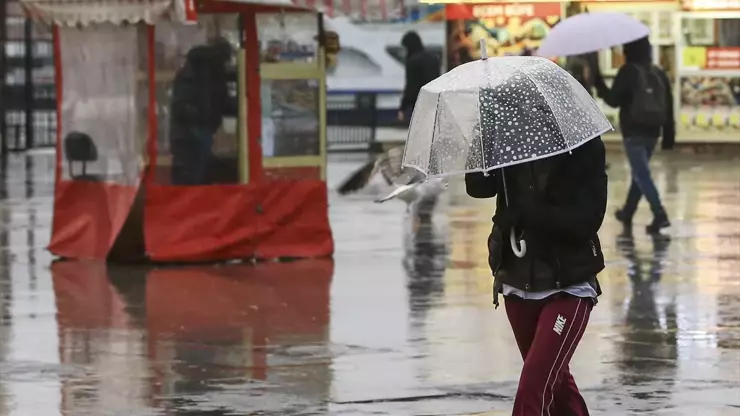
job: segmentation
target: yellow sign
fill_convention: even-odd
[[[705,128],[710,126],[708,114],[704,112],[698,112],[696,115],[696,125],[700,127],[704,127]]]
[[[730,126],[737,128],[740,128],[740,114],[734,112],[730,114],[729,118],[729,122]]]
[[[682,60],[682,66],[685,68],[705,68],[707,61],[707,55],[705,47],[686,47],[683,49]]]

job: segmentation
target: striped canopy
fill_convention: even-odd
[[[170,10],[173,0],[20,0],[23,6],[31,18],[64,26],[85,25],[108,22],[119,24],[126,22],[141,22],[154,23],[157,19]]]
[[[32,18],[64,26],[87,25],[94,23],[111,22],[117,24],[125,22],[141,22],[154,23],[157,19],[175,9],[179,12],[183,10],[194,10],[195,0],[21,0],[24,8]],[[299,7],[322,12],[331,17],[346,16],[355,19],[368,21],[393,19],[402,15],[405,0],[204,0],[208,1],[223,1],[280,6],[294,5]]]
[[[386,20],[400,17],[404,9],[404,0],[290,0],[298,6],[318,10],[330,17],[341,16],[346,16],[360,20]]]

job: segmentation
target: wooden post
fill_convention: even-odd
[[[243,16],[244,31],[243,46],[245,51],[244,64],[246,71],[245,83],[247,100],[247,119],[246,124],[248,160],[248,178],[249,182],[256,182],[260,180],[263,174],[261,140],[261,126],[262,122],[261,103],[260,50],[256,20],[256,12],[250,8]]]

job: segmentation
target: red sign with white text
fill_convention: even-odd
[[[561,13],[561,3],[495,3],[491,4],[462,4],[446,5],[446,20],[484,19],[501,17],[508,18],[519,17],[523,18],[559,16]]]
[[[729,70],[740,69],[740,47],[709,47],[706,52],[707,56],[706,67],[708,69]]]

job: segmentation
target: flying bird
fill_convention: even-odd
[[[402,162],[404,147],[400,146],[391,149],[375,159],[371,159],[342,182],[338,188],[338,194],[345,195],[355,192],[365,187],[375,175],[380,174],[389,186],[393,186],[394,190],[384,197],[374,200],[377,204],[396,198],[406,202],[408,208],[413,203],[423,199],[436,198],[441,192],[444,187],[439,179],[427,180],[424,174],[414,169],[403,169]]]

